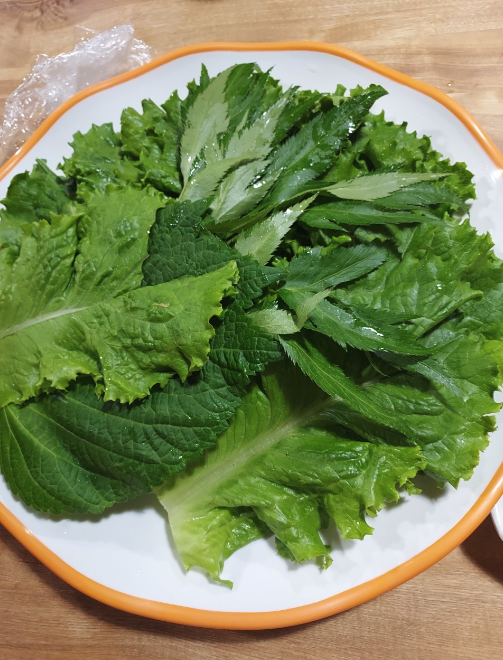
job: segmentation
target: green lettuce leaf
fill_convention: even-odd
[[[58,176],[49,169],[44,161],[38,161],[31,172],[26,172],[16,175],[10,183],[6,197],[1,202],[5,208],[0,210],[0,247],[2,251],[0,259],[7,259],[14,260],[18,256],[23,233],[23,225],[41,220],[51,221],[52,214],[58,215],[70,212],[73,193],[71,182]]]
[[[82,189],[105,191],[107,185],[111,183],[121,185],[131,185],[137,183],[141,180],[142,174],[133,161],[123,158],[122,154],[120,134],[115,131],[111,122],[100,126],[93,125],[91,129],[85,134],[78,132],[73,136],[73,140],[70,144],[73,150],[71,158],[65,158],[60,167],[67,177],[75,179],[79,185],[78,192]]]
[[[140,288],[142,262],[145,257],[149,231],[160,203],[157,197],[135,189],[115,189],[103,194],[89,195],[85,218],[77,227],[78,216],[54,216],[50,225],[44,221],[30,225],[31,231],[24,236],[19,257],[13,265],[2,263],[0,273],[2,288],[0,300],[0,404],[19,403],[51,387],[64,390],[79,373],[92,375],[98,393],[104,392],[105,400],[132,401],[147,395],[151,387],[158,382],[164,385],[174,372],[184,379],[192,370],[201,368],[207,358],[210,339],[214,331],[208,320],[222,311],[220,303],[223,296],[233,291],[232,284],[237,280],[237,268],[233,260],[214,273],[151,287]]]
[[[181,110],[181,101],[176,91],[161,108],[150,100],[142,101],[142,114],[129,107],[123,111],[121,118],[121,152],[136,161],[138,167],[144,174],[141,180],[143,184],[150,184],[168,194],[180,194],[181,186],[179,167],[179,147],[182,129]]]
[[[239,547],[269,532],[274,534],[298,562],[318,558],[325,567],[331,564],[330,555],[319,534],[328,516],[333,519],[345,538],[361,538],[372,531],[366,520],[366,515],[374,515],[386,502],[399,500],[399,487],[406,485],[423,465],[418,448],[376,446],[367,442],[348,439],[343,429],[324,424],[324,413],[331,407],[331,399],[293,368],[283,365],[268,373],[247,395],[228,430],[220,437],[217,446],[189,473],[181,476],[155,492],[168,513],[173,535],[186,569],[196,566],[202,567],[215,579],[219,580],[225,559]]]

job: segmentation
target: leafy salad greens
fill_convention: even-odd
[[[333,560],[319,533],[333,521],[344,538],[361,538],[373,531],[367,520],[404,491],[415,493],[414,477],[422,471],[442,485],[469,479],[495,425],[493,393],[503,381],[503,267],[488,235],[479,235],[469,223],[467,201],[475,197],[472,176],[463,163],[451,163],[432,148],[430,141],[370,110],[386,90],[376,85],[326,94],[283,87],[254,64],[242,64],[211,77],[205,68],[182,100],[176,91],[161,107],[146,99],[141,110],[124,109],[118,131],[109,123],[74,135],[72,154],[55,174],[43,161],[13,178],[0,215],[0,468],[13,493],[37,511],[98,514],[114,504],[153,490],[167,511],[175,542],[186,569],[199,565],[220,582],[225,560],[237,549],[258,538],[274,535],[279,555],[297,562],[315,559],[326,568]]]

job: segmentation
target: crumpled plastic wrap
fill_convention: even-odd
[[[51,112],[76,93],[89,86],[125,72],[148,62],[152,59],[152,52],[149,46],[134,37],[134,28],[130,25],[121,25],[100,33],[80,27],[84,37],[71,52],[62,53],[53,57],[39,55],[31,72],[8,98],[6,102],[3,122],[0,126],[0,164],[12,155],[25,141]]]

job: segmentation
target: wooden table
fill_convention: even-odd
[[[131,659],[143,657],[149,660],[262,658],[281,659],[396,660],[403,658],[455,660],[495,660],[503,656],[503,547],[489,519],[460,548],[423,574],[378,599],[330,619],[292,629],[266,632],[233,632],[193,629],[147,620],[110,609],[78,593],[54,576],[0,527],[0,659],[5,660]],[[399,70],[430,83],[452,95],[468,109],[503,150],[503,3],[499,0],[338,0],[136,0],[0,0],[0,105],[30,69],[38,53],[54,54],[74,47],[76,24],[100,30],[125,22],[133,23],[139,36],[159,54],[186,44],[207,41],[252,41],[317,40],[344,45]]]

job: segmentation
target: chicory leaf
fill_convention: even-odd
[[[340,247],[323,254],[321,248],[316,248],[304,251],[290,262],[289,272],[283,291],[303,291],[316,292],[348,282],[368,273],[382,264],[386,257],[386,250],[373,246],[357,245],[349,248]]]
[[[234,247],[239,252],[244,255],[249,255],[262,265],[268,264],[273,254],[280,244],[283,238],[298,218],[307,208],[314,198],[309,198],[290,208],[272,215],[261,221],[246,232],[239,234]]]
[[[342,199],[353,200],[370,201],[384,198],[400,189],[419,182],[437,180],[447,175],[440,173],[418,173],[391,172],[382,174],[377,173],[366,176],[362,176],[346,181],[341,181],[324,189],[324,193],[329,193]]]
[[[440,223],[439,219],[431,213],[403,211],[403,206],[397,211],[389,211],[371,204],[348,202],[337,202],[335,203],[319,204],[311,207],[302,216],[301,221],[309,226],[328,229],[337,229],[339,224],[343,225],[362,226],[388,224],[421,223]],[[386,200],[376,200],[384,202]]]

